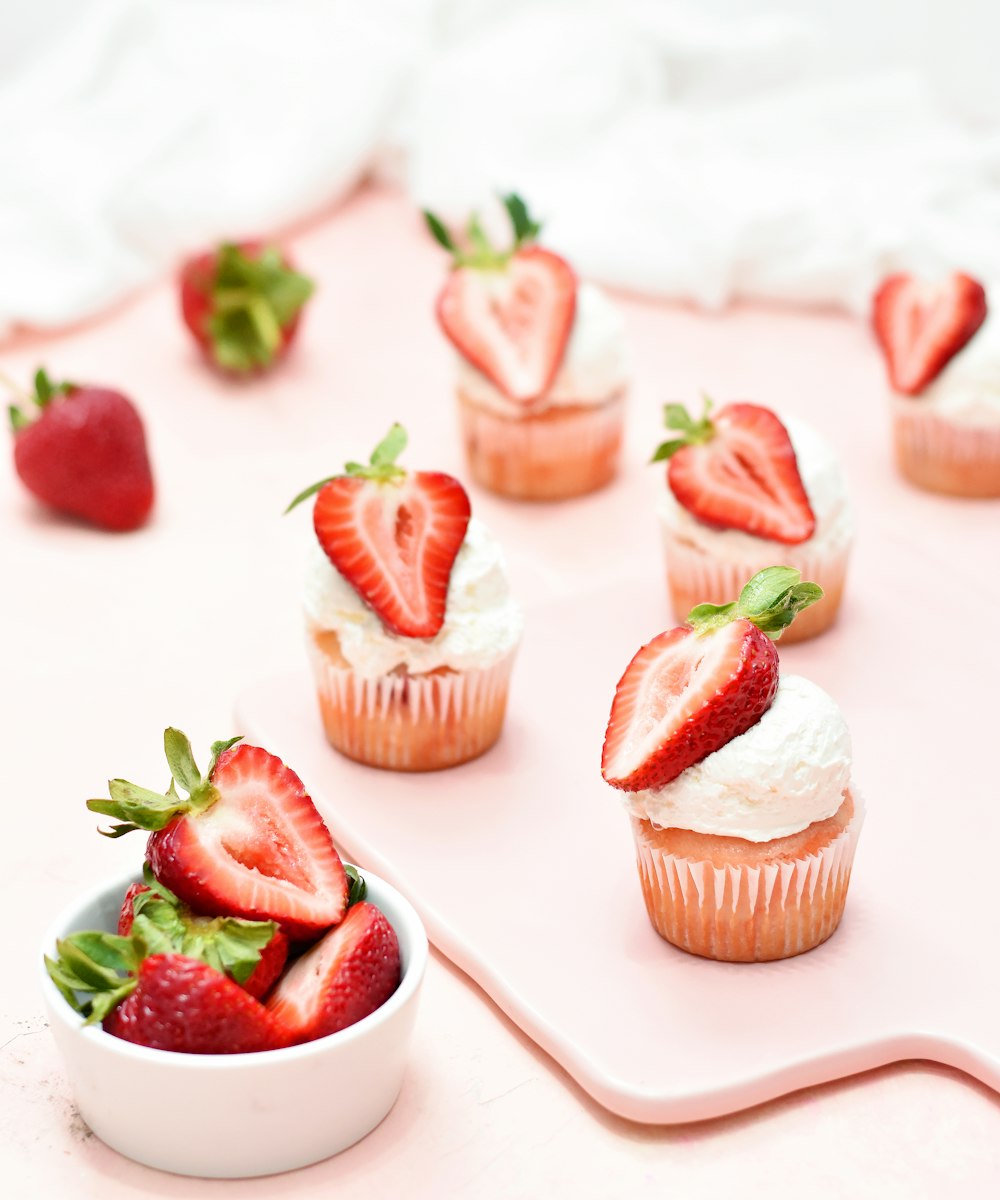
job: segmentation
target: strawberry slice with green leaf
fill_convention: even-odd
[[[665,405],[665,424],[678,435],[657,447],[651,462],[669,460],[667,479],[676,500],[702,522],[718,529],[734,529],[785,544],[798,544],[809,539],[815,531],[815,518],[798,467],[795,452],[785,426],[770,409],[747,403],[728,404],[711,415],[712,403],[706,396],[703,414],[697,421],[679,404]]]
[[[48,975],[71,1007],[85,1017],[85,1024],[103,1023],[106,1033],[154,1049],[185,1053],[222,1054],[265,1051],[287,1045],[290,1039],[283,1025],[272,1017],[258,999],[207,962],[180,954],[152,952],[138,934],[126,937],[96,930],[73,934],[57,942],[55,958],[44,958]]]
[[[459,246],[441,220],[428,211],[423,215],[435,240],[452,255],[453,267],[437,301],[437,318],[445,334],[464,357],[512,400],[522,405],[534,405],[550,387],[564,356],[575,318],[577,279],[571,267],[559,256],[534,244],[542,226],[532,219],[522,199],[514,193],[502,198],[513,228],[512,246],[501,251],[493,247],[474,214],[468,223],[463,246]]]
[[[288,939],[274,921],[256,922],[234,917],[207,917],[196,914],[155,878],[147,862],[144,866],[144,884],[132,884],[125,896],[118,922],[118,934],[129,937],[134,932],[142,939],[149,953],[177,953],[206,962],[231,978],[258,999],[268,991],[283,969],[288,955]]]
[[[172,778],[166,793],[158,793],[117,778],[109,782],[110,798],[88,800],[87,808],[118,820],[105,834],[114,838],[139,829],[148,830],[147,858],[157,880],[197,913],[276,922],[290,940],[313,939],[343,918],[348,896],[348,880],[326,826],[294,771],[261,747],[239,744],[240,738],[214,744],[208,774],[202,778],[186,735],[171,727],[164,733],[164,747]]]
[[[398,939],[388,920],[376,906],[363,900],[352,906],[344,921],[298,959],[288,970],[268,998],[267,1009],[295,1043],[337,1032],[359,1021],[382,1005],[398,987],[401,969]]]
[[[823,597],[820,586],[801,581],[800,571],[779,565],[759,572],[745,585],[737,602],[721,606],[702,604],[691,610],[686,624],[659,635],[637,652],[617,685],[603,748],[602,773],[608,784],[626,791],[660,788],[755,724],[771,705],[778,685],[778,656],[774,643],[799,612]]]
[[[408,472],[396,463],[408,441],[404,428],[395,423],[365,465],[349,461],[343,474],[322,480],[303,491],[287,506],[286,513],[311,496],[316,495],[313,517],[317,539],[332,564],[391,631],[406,637],[429,638],[439,633],[444,623],[452,567],[464,540],[471,513],[470,501],[460,482],[441,472]]]
[[[886,278],[876,292],[873,305],[873,326],[885,357],[891,384],[896,391],[908,395],[918,395],[969,341],[983,324],[987,314],[986,294],[980,283],[964,273],[954,272],[938,283],[923,282],[908,274],[898,273]]]
[[[294,269],[289,258],[278,247],[255,242],[226,243],[183,264],[180,279],[182,317],[206,357],[222,370],[236,374],[246,374],[269,368],[287,353],[296,335],[302,310],[315,289],[312,281]]]

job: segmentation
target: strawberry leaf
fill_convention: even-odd
[[[349,889],[347,905],[347,909],[364,900],[367,894],[367,883],[354,866],[345,863],[344,868],[349,884]]]
[[[394,466],[397,459],[407,446],[408,436],[403,426],[397,422],[392,425],[386,436],[375,448],[371,455],[370,460],[371,465],[375,467]]]
[[[284,511],[286,515],[301,503],[317,493],[328,483],[345,475],[380,482],[386,482],[405,476],[406,471],[395,463],[397,459],[407,446],[408,436],[403,426],[397,422],[393,424],[385,437],[378,444],[372,453],[368,465],[348,460],[341,475],[327,477],[303,490],[290,503]]]
[[[173,779],[189,794],[202,784],[201,774],[194,759],[190,741],[184,733],[169,726],[164,733],[164,750]]]
[[[54,984],[73,1009],[86,1017],[85,1024],[91,1024],[101,1020],[134,990],[137,981],[136,974],[143,957],[141,947],[132,939],[101,931],[85,931],[57,941],[55,959],[45,958],[46,969]],[[82,1001],[80,992],[89,998]]]
[[[689,443],[684,438],[670,440],[660,444],[649,461],[653,463],[666,460],[673,456],[676,452]]]
[[[522,244],[536,240],[542,225],[531,218],[526,205],[522,198],[514,192],[501,197],[510,218],[514,233],[516,247],[520,247]]]
[[[11,403],[8,407],[8,414],[11,427],[15,433],[31,424],[30,420],[26,417],[19,407]]]
[[[455,256],[459,255],[459,250],[447,228],[437,216],[428,210],[422,210],[422,214],[429,230],[434,239],[446,250]]]
[[[720,606],[705,604],[696,606],[687,616],[687,622],[701,635],[741,618],[749,620],[775,642],[800,612],[823,597],[823,589],[815,583],[801,581],[801,573],[796,569],[784,566],[773,566],[756,573],[742,589],[739,599],[735,602]]]
[[[211,757],[207,774],[207,778],[211,779],[213,773],[219,757],[226,751],[243,740],[243,735],[238,735],[227,740],[213,742],[210,748]]]

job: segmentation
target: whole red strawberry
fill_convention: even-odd
[[[37,413],[32,414],[12,404],[8,409],[14,434],[14,461],[17,472],[26,487],[45,504],[111,531],[130,531],[145,523],[154,502],[154,487],[142,420],[132,402],[120,392],[101,387],[51,382],[42,368],[35,374],[35,393],[30,399]]]
[[[267,993],[284,968],[288,952],[288,939],[274,922],[256,922],[233,917],[207,917],[196,914],[156,879],[147,863],[144,867],[145,884],[131,884],[124,899],[118,921],[118,934],[124,937],[137,933],[151,952],[182,954],[206,962],[239,983],[250,995],[260,998]]]
[[[311,280],[294,269],[288,256],[277,247],[253,242],[225,243],[184,263],[179,277],[182,317],[207,359],[223,371],[243,375],[268,369],[286,355],[296,336],[303,307],[315,288]]]
[[[172,778],[166,793],[158,793],[117,778],[108,782],[112,799],[89,799],[87,808],[119,820],[107,833],[113,838],[138,829],[150,830],[146,854],[156,880],[195,912],[212,917],[238,917],[252,922],[275,921],[290,940],[313,940],[344,917],[350,885],[327,828],[295,772],[262,748],[238,743],[241,739],[215,743],[206,777],[200,773],[186,735],[171,727],[164,732],[164,747]],[[185,799],[177,790],[178,786],[189,794]]]
[[[124,937],[100,931],[84,931],[58,941],[55,957],[44,960],[49,976],[69,1004],[86,1018],[86,1024],[102,1022],[106,1033],[154,1049],[183,1053],[218,1054],[257,1052],[287,1046],[291,1036],[257,999],[207,962],[181,954],[153,952],[140,935]]]
[[[467,247],[459,247],[443,223],[430,211],[423,214],[433,237],[453,256],[453,267],[437,301],[437,317],[442,330],[459,352],[516,404],[531,405],[544,396],[560,366],[575,321],[577,278],[566,260],[534,243],[542,227],[530,217],[524,201],[513,193],[502,198],[515,235],[511,248],[499,251],[492,246],[474,215],[466,230]]]
[[[406,431],[397,423],[372,453],[369,464],[348,463],[343,474],[320,481],[295,497],[286,512],[317,492],[313,520],[318,540],[331,562],[390,630],[405,637],[426,638],[437,636],[444,623],[452,567],[465,538],[471,511],[469,499],[460,482],[441,472],[409,472],[395,462],[407,444]]]
[[[603,747],[602,772],[607,782],[627,792],[661,787],[754,725],[772,703],[778,684],[778,657],[774,643],[797,613],[823,596],[817,584],[801,582],[800,571],[779,565],[759,572],[744,587],[738,601],[722,606],[700,604],[689,614],[686,624],[659,635],[637,652],[617,686]]]

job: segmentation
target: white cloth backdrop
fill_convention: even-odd
[[[668,0],[75,0],[37,0],[14,37],[12,12],[0,15],[0,43],[18,50],[0,54],[0,330],[15,324],[54,327],[99,310],[208,240],[275,228],[320,210],[373,168],[396,177],[418,202],[455,219],[502,188],[517,187],[547,219],[547,237],[588,275],[638,290],[718,306],[736,295],[865,307],[874,279],[897,264],[931,272],[957,264],[1000,286],[1000,131],[974,47],[997,44],[1000,24],[989,1],[890,3],[882,15],[903,20],[898,40],[869,4],[768,2],[754,7],[720,0],[683,4]],[[964,21],[961,40],[934,37],[958,12]]]

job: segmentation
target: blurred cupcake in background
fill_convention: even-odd
[[[825,631],[835,621],[840,607],[854,532],[854,521],[843,475],[833,450],[811,427],[797,420],[782,421],[772,410],[751,403],[732,403],[716,409],[706,397],[701,419],[694,419],[682,405],[665,406],[665,423],[673,435],[656,449],[652,462],[668,461],[665,485],[658,506],[668,585],[673,611],[679,620],[702,601],[721,605],[738,593],[746,579],[778,560],[822,587],[824,597],[808,608],[785,634],[784,643],[805,640]]]
[[[963,497],[1000,497],[1000,319],[987,319],[987,295],[982,285],[966,274],[955,272],[939,283],[926,283],[906,274],[893,274],[880,285],[873,302],[873,326],[884,355],[893,395],[892,414],[895,451],[900,472],[911,482],[928,490]]]
[[[435,215],[424,213],[434,237],[453,257],[452,269],[438,299],[437,316],[443,330],[458,352],[457,390],[461,429],[472,478],[484,487],[510,498],[552,501],[591,492],[607,484],[617,471],[621,447],[628,374],[623,318],[599,287],[578,281],[574,271],[562,258],[537,244],[540,225],[531,218],[523,201],[513,193],[502,199],[514,232],[510,247],[494,249],[475,216],[470,220],[461,247]]]
[[[309,651],[324,729],[331,744],[348,757],[372,766],[405,771],[427,771],[453,766],[481,755],[498,740],[504,721],[510,677],[523,628],[523,614],[510,595],[503,552],[487,528],[472,516],[468,496],[459,481],[444,473],[406,470],[396,462],[406,445],[406,432],[395,424],[366,464],[348,463],[343,472],[303,491],[289,508],[316,494],[313,519],[317,539],[308,562],[304,599]]]

